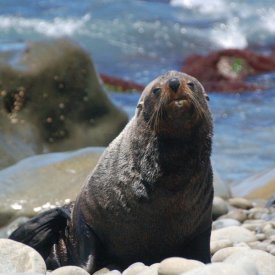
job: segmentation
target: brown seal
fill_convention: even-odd
[[[206,263],[210,261],[210,251],[209,247],[212,218],[211,217],[213,193],[211,160],[212,120],[208,107],[206,94],[202,86],[195,78],[180,72],[170,71],[151,82],[143,91],[134,117],[116,139],[106,149],[94,170],[79,194],[73,207],[71,218],[64,227],[66,216],[63,210],[55,215],[55,222],[59,214],[62,218],[59,226],[57,221],[50,226],[55,229],[54,234],[56,240],[51,253],[47,258],[48,266],[53,267],[71,264],[81,266],[91,273],[104,266],[112,265],[122,269],[135,262],[140,261],[148,265],[172,256],[179,256],[199,260]],[[20,229],[11,237],[20,241]]]

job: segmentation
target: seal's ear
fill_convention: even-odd
[[[137,117],[139,115],[142,109],[143,109],[144,103],[143,101],[140,101],[137,106]]]

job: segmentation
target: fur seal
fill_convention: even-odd
[[[148,265],[172,256],[179,256],[198,260],[206,263],[210,262],[210,239],[212,219],[213,181],[212,169],[210,160],[212,141],[212,120],[207,101],[207,95],[198,80],[182,72],[170,71],[152,81],[143,91],[134,117],[120,134],[106,149],[89,178],[78,195],[74,204],[40,214],[15,231],[10,238],[23,242],[37,249],[46,260],[48,268],[52,269],[65,265],[77,265],[92,273],[104,266],[114,266],[120,270],[135,262],[140,261]],[[25,235],[32,236],[24,239]]]

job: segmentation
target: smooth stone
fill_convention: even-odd
[[[233,242],[229,240],[225,239],[221,239],[223,240],[211,241],[210,244],[210,250],[212,255],[218,251],[222,249],[227,247],[231,247],[233,246]]]
[[[106,146],[119,134],[128,121],[127,115],[112,103],[105,91],[102,82],[99,78],[90,56],[76,43],[67,39],[57,39],[27,42],[24,49],[17,52],[6,61],[2,56],[6,54],[0,53],[1,64],[0,69],[0,150],[0,168],[6,167],[26,157],[46,152],[50,152],[74,150],[89,146]]]
[[[244,270],[240,267],[236,266],[232,264],[218,263],[212,263],[214,264],[209,264],[204,267],[198,268],[182,274],[183,275],[230,275],[251,275]]]
[[[0,268],[1,272],[12,273],[20,273],[28,272],[46,274],[46,265],[41,255],[36,251],[32,248],[24,244],[7,239],[0,239]]]
[[[266,237],[264,233],[260,233],[256,234],[256,237],[258,241],[262,241],[266,239]]]
[[[214,220],[223,215],[227,214],[228,212],[228,205],[226,201],[220,197],[215,196],[213,200],[213,202],[212,215]]]
[[[231,227],[220,228],[222,229],[213,230],[211,234],[211,242],[214,241],[222,240],[226,239],[229,240],[234,243],[243,242],[250,242],[258,240],[256,238],[256,237],[255,233],[244,228],[236,226],[229,226]]]
[[[253,208],[253,203],[248,200],[244,198],[240,197],[233,197],[235,198],[230,198],[228,201],[231,206],[243,209],[249,209]]]
[[[274,275],[275,273],[275,257],[272,255],[264,251],[251,249],[249,250],[240,251],[235,253],[234,253],[225,260],[225,264],[226,263],[236,264],[240,259],[244,260],[245,257],[249,260],[247,261],[252,261],[256,266],[259,274],[270,275]]]
[[[214,230],[226,227],[233,226],[240,226],[240,222],[234,219],[221,219],[214,221],[212,224],[212,230]]]
[[[258,208],[253,208],[248,211],[248,219],[261,219],[265,220],[268,219],[269,210],[266,208],[262,208],[256,207]]]
[[[238,259],[234,265],[237,267],[239,267],[245,271],[249,275],[258,275],[258,270],[256,265],[252,260],[247,257],[242,258]]]
[[[126,269],[122,272],[122,275],[134,275],[142,272],[146,270],[147,268],[148,270],[148,266],[147,266],[140,262],[136,262],[138,263],[135,263],[131,265]]]
[[[211,261],[214,262],[222,262],[228,257],[234,253],[237,252],[245,250],[250,249],[249,247],[227,247],[220,250],[219,250],[212,256]]]
[[[275,229],[272,228],[274,228],[271,223],[266,224],[263,228],[263,232],[266,236],[267,237],[274,236],[275,234]]]
[[[235,209],[220,217],[219,218],[219,219],[223,219],[228,218],[237,220],[242,223],[243,222],[247,219],[247,215],[245,211],[246,210],[239,209]]]
[[[269,253],[274,256],[275,256],[275,248],[274,248],[270,250],[269,249]]]
[[[88,175],[95,166],[104,148],[94,147],[89,147],[75,151],[60,153],[53,153],[34,156],[19,162],[12,166],[1,171],[0,172],[0,226],[5,225],[18,216],[32,216],[43,210],[46,210],[58,206],[75,199],[81,187],[85,181]]]
[[[121,275],[121,272],[117,270],[112,270],[106,273],[104,274],[109,275]]]
[[[251,231],[255,231],[257,233],[261,233],[263,232],[263,228],[265,224],[266,223],[245,223],[241,225],[242,227]]]
[[[51,274],[52,275],[89,275],[89,273],[83,269],[77,266],[64,266],[54,270]]]
[[[263,242],[257,241],[253,242],[246,243],[248,244],[250,248],[254,249],[261,250],[268,252],[268,244]]]
[[[235,242],[234,247],[241,247],[246,248],[250,248],[248,244],[245,242],[239,242],[241,243],[236,243]]]
[[[232,192],[233,196],[237,196],[246,197],[250,199],[260,198],[265,199],[269,199],[271,194],[275,194],[275,168],[271,168],[248,178],[238,183],[233,184],[231,187]]]
[[[110,270],[110,269],[106,267],[103,268],[93,273],[93,275],[98,275],[105,274],[111,271]]]
[[[175,275],[183,273],[193,269],[196,268],[204,266],[204,265],[202,262],[194,260],[189,260],[184,258],[176,257],[171,257],[173,258],[168,258],[162,261],[159,266],[158,270],[158,274],[161,275]]]
[[[146,269],[145,269],[141,272],[137,274],[141,275],[158,275],[158,269],[160,264],[159,263],[155,263],[157,264],[154,264],[150,266]]]

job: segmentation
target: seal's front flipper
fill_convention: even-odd
[[[60,236],[65,229],[68,221],[70,220],[70,211],[69,207],[63,206],[65,207],[52,209],[42,213],[29,220],[29,221],[22,225],[11,234],[9,238],[16,241],[21,242],[33,248],[39,252],[45,260],[48,257],[54,244],[57,242]]]

